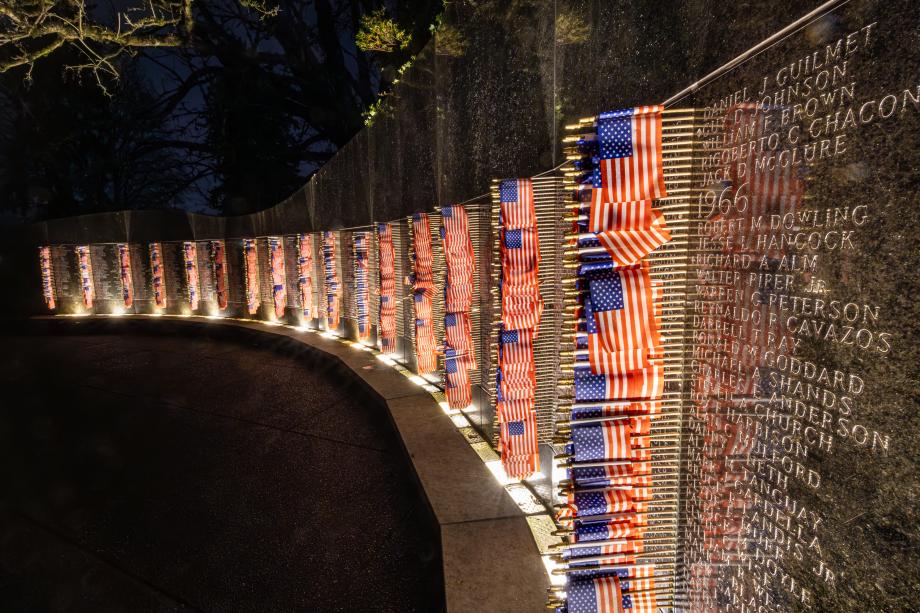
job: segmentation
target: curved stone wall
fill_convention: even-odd
[[[475,281],[470,304],[472,403],[459,412],[475,450],[494,459],[494,442],[532,433],[540,447],[527,461],[542,467],[509,491],[523,508],[534,508],[530,527],[557,583],[548,603],[575,613],[574,602],[616,583],[642,606],[701,609],[818,609],[896,608],[917,598],[906,590],[917,533],[908,493],[917,473],[915,328],[917,277],[916,135],[920,129],[920,64],[910,27],[920,19],[916,2],[866,0],[812,4],[683,2],[673,5],[576,0],[552,3],[449,3],[444,28],[408,71],[383,112],[293,197],[264,213],[234,220],[140,211],[41,223],[17,239],[30,245],[17,266],[28,272],[27,311],[43,312],[35,245],[49,246],[57,312],[128,312],[247,317],[359,339],[361,315],[371,308],[370,333],[360,344],[382,349],[379,304],[361,301],[385,292],[376,222],[390,223],[393,243],[394,363],[434,390],[451,385],[443,355],[433,370],[425,362],[447,338],[445,280],[448,250],[436,234],[446,207],[460,201],[467,213]],[[658,101],[666,108],[628,111],[634,119],[652,115],[660,128],[661,192],[610,196],[623,114],[597,112]],[[634,354],[616,359],[643,361],[641,391],[630,367],[597,361],[601,341],[607,353],[628,353],[609,314],[624,309],[625,269],[642,268],[643,323],[655,323]],[[625,402],[655,407],[653,425],[632,421],[628,438],[601,445],[599,465],[580,452],[573,432],[599,422],[612,432]],[[526,406],[510,420],[500,407],[498,368],[516,343],[525,344],[533,363],[525,373]],[[340,318],[304,316],[295,261],[303,236],[311,236],[311,306],[336,304]],[[526,221],[510,221],[496,177],[528,177],[535,208]],[[515,305],[502,298],[525,286],[537,294],[516,294],[539,313],[539,335],[500,335]],[[213,241],[223,241],[229,304],[219,309],[210,253]],[[148,265],[154,242],[161,251],[167,305],[156,308]],[[118,262],[120,244],[135,258],[132,304],[126,307]],[[606,565],[604,582],[578,580],[575,556]],[[603,500],[583,498],[585,469],[603,469]],[[594,556],[578,541],[595,519],[609,530]],[[655,235],[655,246],[629,261],[607,262],[634,251],[629,232]],[[592,206],[630,205],[643,227]],[[97,298],[86,308],[83,287],[91,277]],[[595,274],[600,258],[622,285]],[[649,452],[649,458],[617,455],[635,446]],[[625,463],[642,474],[607,474]],[[282,274],[274,245],[282,244],[285,266]],[[372,240],[364,262],[355,247]],[[632,487],[628,509],[617,502]],[[626,514],[631,525],[613,527]]]

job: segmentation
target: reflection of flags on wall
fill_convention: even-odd
[[[588,361],[592,372],[596,374],[618,374],[635,370],[648,366],[651,362],[653,354],[649,348],[641,348],[625,351],[610,352],[606,350],[598,334],[588,334]]]
[[[130,308],[133,304],[133,285],[129,244],[117,244],[118,251],[120,276],[122,285],[122,294],[124,306]]]
[[[151,266],[152,283],[154,294],[154,299],[156,307],[161,308],[165,308],[167,303],[162,258],[162,249],[160,243],[151,243],[149,246],[149,251]]]

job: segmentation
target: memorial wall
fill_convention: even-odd
[[[562,611],[689,611],[918,610],[917,403],[918,180],[920,117],[919,5],[909,0],[832,2],[801,20],[817,3],[677,4],[669,11],[648,3],[572,2],[449,3],[442,28],[372,123],[287,202],[254,217],[218,219],[148,212],[54,221],[34,227],[28,252],[32,311],[57,314],[153,314],[248,318],[331,332],[370,345],[440,389],[446,404],[469,418],[471,444],[501,452],[505,479],[521,482],[544,507],[532,513],[534,536],[554,578],[547,604]]]

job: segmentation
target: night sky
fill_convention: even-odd
[[[86,54],[77,46],[65,46],[35,63],[30,73],[24,66],[0,74],[0,224],[6,225],[84,213],[130,209],[175,208],[204,213],[234,215],[265,209],[286,198],[364,126],[364,112],[390,84],[398,69],[429,41],[431,26],[441,8],[440,0],[281,0],[276,15],[265,17],[233,1],[196,1],[193,30],[177,48],[136,48],[111,62],[118,73],[72,68],[86,62]],[[381,7],[412,37],[406,48],[392,52],[363,52],[354,41],[363,15]],[[131,3],[87,4],[88,12],[98,23],[108,24]],[[11,26],[0,18],[0,33]]]

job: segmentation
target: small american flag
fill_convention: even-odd
[[[354,292],[357,330],[359,339],[366,339],[370,337],[368,282],[368,232],[355,232],[353,236],[354,280]]]
[[[55,291],[53,276],[53,269],[51,255],[51,248],[48,246],[41,246],[39,250],[40,267],[41,271],[43,296],[48,309],[52,310],[56,308]]]
[[[437,366],[437,345],[430,315],[427,319],[419,318],[415,319],[417,370],[419,374],[423,374],[435,371]],[[424,297],[424,301],[428,303],[428,310],[430,313],[430,298]],[[423,296],[423,294],[416,294],[416,297]]]
[[[249,314],[254,314],[258,311],[260,294],[259,281],[259,273],[256,243],[254,239],[243,239],[244,264],[245,268],[245,285],[247,305],[247,310]]]
[[[653,209],[650,202],[641,202],[592,204],[590,230],[595,233],[599,244],[605,248],[614,263],[619,266],[628,266],[638,261],[671,239],[671,235],[666,226],[664,218],[660,211]]]
[[[429,289],[434,287],[433,274],[433,256],[429,216],[424,213],[415,213],[412,218],[412,224],[413,234],[415,287],[419,289]]]
[[[599,154],[599,171],[596,175],[596,186],[604,190],[605,200],[609,202],[624,202],[659,199],[667,195],[664,182],[662,156],[661,106],[646,106],[603,113],[598,117],[597,127]]]
[[[648,470],[643,469],[643,473],[638,475],[639,468],[634,468],[632,464],[621,466],[589,467],[578,469],[571,476],[577,487],[620,487],[624,486],[641,487],[652,487],[652,482],[649,463],[641,463],[648,466]],[[634,474],[613,476],[613,468],[634,471],[638,474]]]
[[[537,286],[511,288],[507,290],[503,285],[501,298],[502,310],[501,321],[504,326],[510,329],[519,329],[536,328],[540,321],[544,305]]]
[[[447,206],[442,209],[442,230],[446,267],[445,309],[449,312],[469,311],[473,296],[473,283],[475,268],[474,252],[469,232],[468,216],[466,210],[461,206]]]
[[[643,368],[651,364],[653,355],[661,353],[660,349],[654,350],[647,348],[639,348],[627,351],[610,352],[606,350],[597,334],[588,334],[588,355],[591,371],[595,374],[619,374]]]
[[[457,352],[458,358],[469,370],[477,367],[471,331],[470,317],[469,313],[463,312],[446,313],[444,318],[445,340],[446,345]]]
[[[500,361],[504,375],[508,376],[515,365],[530,365],[530,371],[534,362],[533,347],[534,334],[532,329],[519,329],[517,330],[501,330],[499,337]]]
[[[537,444],[536,417],[532,414],[523,420],[501,423],[500,428],[501,457],[506,473],[513,478],[524,478],[539,470],[539,454]]]
[[[189,305],[192,310],[197,310],[199,306],[199,276],[197,258],[197,250],[195,242],[183,242],[183,248],[184,264],[187,284]]]
[[[589,523],[585,524],[578,524],[575,529],[575,542],[584,542],[632,538],[637,532],[632,526],[620,524],[602,523]]]
[[[340,307],[341,289],[336,262],[336,237],[334,232],[326,231],[323,235],[323,251],[324,289],[326,297],[326,328],[332,330],[337,330],[340,324]]]
[[[215,281],[215,290],[219,309],[226,309],[228,305],[228,298],[226,272],[226,266],[224,242],[221,240],[216,240],[209,243],[210,257],[212,271]]]
[[[301,300],[301,306],[303,317],[308,320],[315,318],[316,314],[314,310],[313,293],[313,244],[312,235],[308,234],[299,234],[297,240],[297,253],[298,287]]]
[[[644,552],[644,541],[640,538],[635,539],[618,539],[617,542],[600,544],[596,546],[590,546],[574,547],[566,549],[563,553],[564,557],[574,560],[585,557],[602,556],[634,555]]]
[[[152,285],[153,285],[155,305],[159,308],[166,308],[166,298],[165,287],[162,264],[162,251],[159,243],[150,243],[149,250],[151,265]]]
[[[133,305],[133,286],[130,253],[130,249],[128,244],[119,244],[118,248],[120,274],[122,285],[122,292],[124,307],[130,307]]]
[[[515,421],[521,421],[530,418],[534,412],[534,400],[532,396],[524,399],[512,400],[506,400],[497,403],[496,410],[496,417],[499,423]]]
[[[590,301],[599,337],[605,349],[612,352],[633,350],[639,348],[652,348],[661,346],[661,341],[655,319],[652,292],[652,285],[646,262],[625,269],[603,271],[592,274],[589,278]]]
[[[567,495],[569,508],[576,517],[587,517],[604,514],[627,513],[647,513],[648,502],[651,498],[651,491],[647,488],[614,487],[609,489],[603,489],[577,490]]]
[[[626,399],[660,398],[663,393],[664,381],[663,369],[660,365],[655,364],[638,370],[616,375],[594,374],[588,369],[575,369],[574,374],[575,397],[579,401],[596,401]]]
[[[283,317],[286,305],[285,272],[283,246],[282,239],[278,237],[268,237],[269,248],[270,272],[271,276],[273,304],[275,317],[279,318]]]
[[[520,228],[502,231],[502,250],[503,291],[509,287],[526,286],[538,284],[538,266],[540,261],[539,238],[536,228]]]
[[[81,283],[81,288],[84,307],[88,308],[92,308],[95,295],[92,264],[89,246],[77,246],[75,249],[77,257]]]
[[[501,181],[499,189],[501,224],[507,229],[536,227],[536,216],[534,202],[533,184],[531,179],[509,179]]]
[[[393,353],[396,349],[396,315],[397,311],[395,293],[396,288],[395,271],[395,254],[393,245],[392,228],[389,223],[380,223],[377,228],[378,234],[379,262],[380,288],[379,327],[381,351],[385,353]]]
[[[445,352],[445,393],[450,408],[459,409],[465,408],[472,403],[472,393],[468,370],[464,363],[462,356],[458,356],[457,352],[448,348]]]
[[[608,423],[594,423],[573,427],[571,435],[575,461],[612,460],[630,459],[632,454],[632,435],[631,424],[627,421]]]
[[[569,583],[566,590],[567,598],[567,606],[566,613],[624,613],[623,597],[619,582],[619,578],[615,575],[606,575],[598,577],[572,579]]]

